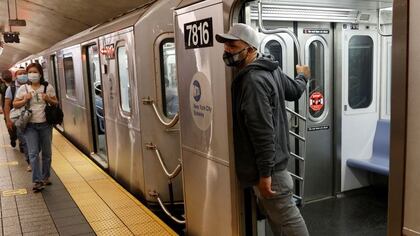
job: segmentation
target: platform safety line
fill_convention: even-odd
[[[83,158],[88,161],[90,165],[91,165],[95,168],[100,172],[127,196],[147,214],[164,229],[170,234],[173,235],[178,235],[176,232],[167,225],[158,217],[145,206],[136,198],[130,193],[111,177],[102,169],[95,164],[94,162],[78,149],[70,142],[60,133],[58,131],[54,130],[55,134],[75,151]],[[56,147],[56,148],[67,162],[74,168],[70,161],[68,161],[66,157],[62,154],[60,150]],[[92,189],[96,192],[85,178],[79,173],[79,174]],[[76,169],[74,171],[78,172]],[[106,203],[104,199],[103,201]],[[98,195],[100,198],[99,194]]]

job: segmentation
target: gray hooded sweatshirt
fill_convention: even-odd
[[[289,156],[289,144],[288,123],[285,104],[285,101],[293,101],[299,99],[306,88],[307,79],[302,75],[298,75],[294,81],[282,72],[277,61],[274,61],[271,57],[259,55],[257,59],[241,70],[235,78],[232,84],[232,102],[233,116],[234,138],[235,162],[237,175],[240,181],[243,186],[251,186],[257,184],[260,177],[270,177],[274,172],[286,169]]]

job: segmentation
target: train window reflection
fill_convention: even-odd
[[[128,66],[128,57],[125,46],[121,46],[123,47],[118,47],[117,51],[118,57],[117,56],[118,64],[119,85],[120,89],[120,97],[121,107],[124,113],[125,112],[130,113],[131,111],[130,98],[130,84]]]
[[[372,102],[373,94],[373,42],[370,36],[362,36],[358,35],[351,38],[349,44],[348,83],[348,100],[349,106],[353,109],[358,109],[365,108],[369,107]]]
[[[75,82],[74,68],[73,61],[71,54],[67,56],[65,54],[63,60],[64,69],[64,73],[66,88],[66,92],[67,96],[74,98],[76,97]]]
[[[283,67],[283,49],[281,43],[276,40],[271,40],[267,42],[264,49],[264,54],[268,54],[272,55],[275,59],[277,61],[278,61],[281,68]]]
[[[318,104],[310,104],[310,108],[309,110],[312,117],[316,118],[320,117],[323,113],[325,109],[325,97],[324,99],[325,93],[325,51],[324,46],[322,42],[318,40],[314,40],[309,46],[309,64],[311,71],[311,79],[309,85],[309,93],[311,98],[310,102]]]
[[[46,61],[43,61],[41,65],[42,65],[43,70],[43,74],[45,81],[49,82],[47,81],[49,81],[49,76],[48,69]]]
[[[177,114],[179,110],[179,106],[177,84],[176,69],[175,48],[174,39],[167,39],[162,41],[160,48],[161,68],[161,78],[162,90],[163,112],[167,118],[173,118]]]

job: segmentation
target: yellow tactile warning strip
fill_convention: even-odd
[[[97,235],[178,235],[170,228],[122,187],[75,147],[58,132],[54,129],[53,138],[53,158],[52,167],[66,188]]]

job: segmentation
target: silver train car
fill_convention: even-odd
[[[236,73],[225,66],[222,59],[223,45],[214,41],[215,34],[228,31],[232,23],[240,22],[248,24],[261,32],[260,52],[272,54],[279,62],[284,72],[293,78],[295,64],[309,64],[313,74],[306,93],[297,103],[289,103],[292,152],[289,169],[295,179],[295,199],[302,204],[336,196],[343,192],[370,185],[368,172],[349,167],[346,160],[367,160],[371,155],[378,120],[390,121],[392,25],[392,0],[268,0],[258,1],[220,0],[158,0],[86,30],[18,63],[23,66],[34,59],[42,63],[49,81],[54,84],[65,116],[61,131],[82,150],[132,193],[152,204],[184,203],[187,235],[244,235],[250,226],[254,235],[270,234],[259,224],[245,220],[244,211],[248,206],[235,176],[232,130],[230,85]],[[171,216],[177,223],[184,223],[184,218]],[[195,99],[198,90],[201,98]]]
[[[180,157],[180,140],[175,55],[173,24],[173,10],[180,1],[172,0],[170,1],[152,1],[129,12],[86,30],[60,42],[39,54],[31,56],[18,63],[17,66],[24,66],[36,60],[43,65],[45,77],[55,88],[65,117],[62,126],[57,127],[69,139],[128,190],[151,205],[159,203],[162,208],[167,204],[183,204],[183,193]]]

